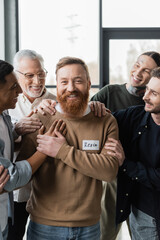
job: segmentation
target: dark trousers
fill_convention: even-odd
[[[8,224],[9,227],[8,230],[8,236],[7,240],[22,240],[25,233],[25,228],[29,214],[28,213],[26,210],[26,202],[14,202],[14,223],[12,226],[12,222],[10,218]]]

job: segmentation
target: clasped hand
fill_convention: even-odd
[[[117,158],[119,163],[119,165],[120,167],[123,163],[125,158],[125,154],[122,146],[120,142],[121,141],[116,140],[112,138],[108,138],[107,142],[106,142],[104,147],[107,151],[108,154]]]
[[[39,129],[39,133],[37,136],[37,141],[38,145],[37,149],[38,151],[47,155],[51,157],[55,157],[57,154],[62,145],[66,142],[65,136],[67,131],[66,128],[66,124],[61,120],[55,120],[47,132],[43,135],[42,136],[44,128],[45,127],[41,127],[40,131]]]

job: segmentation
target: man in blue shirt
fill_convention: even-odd
[[[145,94],[143,98],[146,107],[143,106],[131,107],[125,110],[121,110],[114,113],[119,126],[121,144],[117,141],[110,139],[110,142],[106,143],[106,147],[111,155],[118,157],[121,165],[118,176],[117,203],[117,209],[116,220],[117,224],[125,220],[129,217],[132,239],[133,240],[141,239],[146,240],[150,239],[155,240],[160,239],[160,147],[160,89],[160,68],[157,68],[152,71],[151,79],[147,85]]]

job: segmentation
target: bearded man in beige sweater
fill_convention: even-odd
[[[116,177],[118,170],[118,159],[108,154],[104,147],[105,142],[110,138],[118,139],[118,129],[116,119],[108,112],[105,117],[98,118],[92,113],[88,104],[89,92],[91,84],[87,66],[81,59],[70,57],[61,58],[56,67],[57,89],[57,97],[58,103],[56,107],[56,114],[52,116],[48,114],[44,115],[40,113],[35,114],[34,117],[38,117],[46,128],[46,132],[55,119],[61,119],[66,123],[67,133],[65,138],[56,130],[56,137],[52,137],[39,135],[37,131],[26,135],[23,140],[20,153],[18,160],[23,159],[31,155],[37,150],[48,155],[48,160],[40,168],[33,177],[31,195],[27,205],[27,210],[30,214],[31,221],[30,221],[27,233],[27,240],[42,240],[46,239],[63,240],[71,239],[82,240],[98,240],[100,237],[100,231],[99,222],[101,210],[102,181],[112,181]]]

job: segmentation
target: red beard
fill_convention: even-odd
[[[80,91],[66,92],[62,94],[63,95],[58,94],[58,90],[57,93],[57,99],[60,104],[62,109],[65,113],[70,114],[75,116],[83,114],[86,109],[88,103],[89,93],[89,89],[87,89],[86,93],[82,94]],[[72,101],[66,98],[71,95],[73,94],[79,97],[77,98],[79,99]]]

